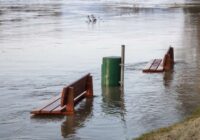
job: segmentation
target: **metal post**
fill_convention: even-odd
[[[125,56],[125,45],[122,45],[121,48],[121,74],[120,83],[121,87],[124,87],[124,70]]]

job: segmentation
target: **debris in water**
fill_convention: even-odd
[[[85,22],[90,23],[94,23],[92,24],[96,23],[97,19],[94,15],[88,15],[87,18],[88,20]]]

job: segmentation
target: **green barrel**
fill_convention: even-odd
[[[121,57],[113,56],[111,57],[103,57],[102,72],[102,78],[101,80],[102,86],[120,86],[120,79],[121,69],[120,65],[121,63]]]

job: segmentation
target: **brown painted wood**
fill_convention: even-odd
[[[86,87],[87,85],[86,89],[87,87],[86,97],[93,97],[93,84],[92,80],[93,82],[92,76],[89,76],[88,79]]]
[[[143,72],[163,72],[167,70],[171,70],[173,68],[174,60],[174,52],[173,47],[169,47],[169,49],[168,49],[166,54],[165,54],[163,59],[154,59],[149,62],[145,67],[143,70]]]
[[[80,101],[86,97],[86,91],[80,94],[80,95],[75,98],[74,99],[74,105],[78,104]]]
[[[157,72],[163,72],[164,71],[163,62],[163,58],[159,66],[156,71]]]
[[[81,78],[63,89],[61,94],[60,95],[53,98],[51,100],[41,107],[32,111],[31,113],[34,114],[50,114],[48,115],[54,114],[58,114],[56,115],[62,114],[69,115],[74,114],[74,106],[80,102],[80,101],[86,97],[92,97],[93,95],[93,88],[92,75],[91,77],[89,73]]]
[[[58,100],[60,100],[61,96],[62,95],[57,95],[59,96],[56,96],[49,100],[40,107],[35,109],[31,111],[31,114],[35,114],[40,112],[41,110],[50,105]]]
[[[88,74],[84,76],[78,80],[68,86],[64,88],[62,93],[61,100],[62,98],[61,102],[61,106],[62,106],[66,105],[67,101],[67,99],[68,95],[67,95],[69,91],[69,87],[73,87],[74,89],[74,98],[78,96],[80,94],[87,90],[86,84],[89,76],[91,75],[89,74]]]
[[[61,99],[57,100],[51,104],[39,111],[42,113],[43,112],[50,112],[60,106],[60,100]]]
[[[164,67],[165,72],[166,71],[171,70],[172,66],[172,61],[170,57],[170,54],[166,54],[166,61]]]
[[[160,71],[161,67],[160,68],[159,67],[161,65],[162,61],[162,59],[154,59],[150,61],[145,67],[145,69],[143,69],[144,74],[145,73],[149,73],[160,72],[162,71],[161,69]],[[157,71],[158,67],[160,69],[159,70],[158,69]]]
[[[143,72],[149,72],[149,70],[155,59],[153,59],[149,61],[143,70]]]
[[[156,71],[160,64],[162,60],[163,59],[155,59],[149,70],[151,72],[156,72]]]
[[[59,106],[57,107],[51,111],[42,111],[34,113],[36,115],[63,115],[67,113],[65,113],[66,111],[65,105],[64,107]]]
[[[59,106],[50,112],[50,113],[63,114],[61,113],[66,112],[66,106],[61,107],[60,104]]]
[[[73,115],[74,111],[74,87],[69,87],[69,92],[67,93],[68,97],[67,95],[66,107],[66,111],[72,113]]]
[[[174,51],[173,47],[170,46],[166,54],[169,54],[171,59],[174,60]]]

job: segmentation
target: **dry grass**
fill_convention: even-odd
[[[140,137],[135,139],[136,140],[200,140],[200,108],[194,112],[190,117],[181,122],[165,128],[161,128],[159,129],[146,134],[144,134]]]

